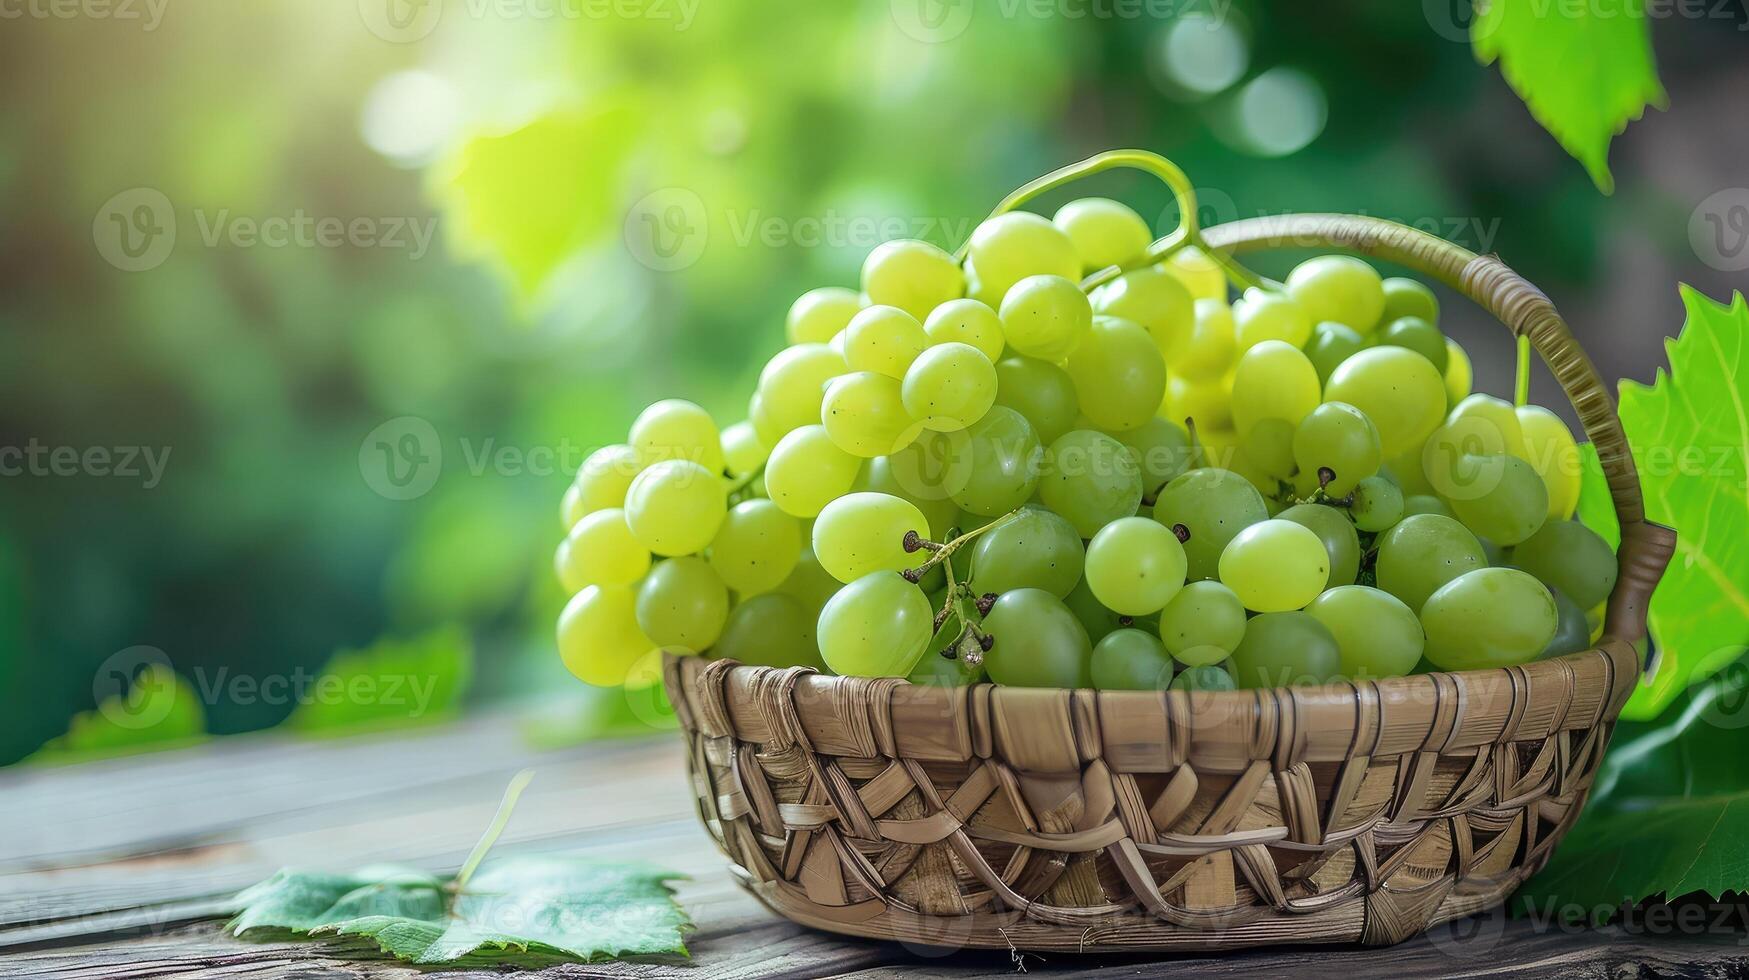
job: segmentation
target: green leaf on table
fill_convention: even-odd
[[[1749,403],[1749,307],[1740,293],[1728,308],[1690,288],[1680,287],[1688,318],[1678,338],[1666,342],[1669,370],[1660,369],[1651,387],[1627,381],[1621,383],[1619,412],[1639,473],[1648,519],[1677,529],[1676,552],[1649,605],[1650,632],[1659,652],[1658,667],[1649,684],[1640,686],[1622,713],[1629,720],[1655,719],[1688,685],[1741,658],[1749,642]]]
[[[308,688],[285,724],[296,731],[317,735],[346,734],[452,720],[473,677],[473,653],[471,639],[461,627],[452,625],[406,639],[384,637],[362,650],[337,652]]]
[[[1499,62],[1502,75],[1545,129],[1586,168],[1597,187],[1605,193],[1613,192],[1613,180],[1607,160],[1610,141],[1650,106],[1663,109],[1668,97],[1657,76],[1644,4],[1577,4],[1532,0],[1479,0],[1471,32],[1475,55],[1484,66]]]
[[[356,937],[373,942],[383,952],[414,963],[536,966],[546,963],[641,955],[686,954],[682,933],[691,927],[667,883],[681,875],[641,865],[552,857],[522,857],[494,862],[479,869],[459,893],[452,893],[450,882],[415,869],[381,865],[342,875],[283,870],[237,896],[241,909],[227,927],[238,936],[253,930],[284,931],[316,937]]]
[[[121,755],[183,747],[206,739],[204,711],[193,687],[166,663],[150,661],[128,679],[126,690],[106,696],[95,709],[74,715],[66,733],[53,739],[24,761],[29,763],[59,765]]]

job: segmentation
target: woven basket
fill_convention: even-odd
[[[1599,452],[1622,528],[1619,577],[1596,649],[1510,668],[1300,688],[1219,693],[1074,691],[977,686],[958,690],[670,656],[664,678],[684,734],[701,817],[746,886],[770,908],[799,923],[846,934],[944,946],[1086,951],[1200,950],[1294,943],[1394,944],[1434,924],[1495,906],[1544,863],[1578,815],[1622,705],[1636,682],[1648,599],[1674,548],[1673,532],[1645,521],[1638,481],[1609,393],[1546,296],[1498,260],[1387,221],[1334,214],[1257,218],[1206,230],[1207,245],[1233,253],[1271,247],[1340,249],[1408,266],[1463,293],[1531,342],[1560,381]]]

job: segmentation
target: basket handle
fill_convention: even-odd
[[[1638,475],[1610,391],[1547,296],[1493,255],[1483,256],[1431,234],[1386,219],[1334,214],[1297,214],[1253,218],[1203,229],[1202,237],[1211,248],[1233,255],[1276,248],[1337,249],[1393,262],[1443,282],[1487,310],[1518,337],[1527,338],[1554,375],[1575,407],[1586,436],[1596,447],[1621,527],[1618,583],[1608,602],[1604,634],[1635,644],[1645,638],[1649,598],[1674,551],[1675,531],[1646,520]]]

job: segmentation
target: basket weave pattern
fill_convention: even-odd
[[[1597,649],[1510,668],[1287,689],[1210,693],[918,687],[896,679],[823,677],[806,668],[774,669],[677,656],[665,661],[665,682],[687,742],[689,770],[702,819],[748,887],[776,911],[798,922],[844,933],[948,946],[1077,950],[1204,949],[1305,942],[1395,943],[1433,924],[1493,906],[1542,866],[1579,813],[1619,712],[1638,675],[1647,600],[1672,551],[1673,534],[1644,520],[1636,476],[1607,391],[1547,299],[1499,262],[1388,222],[1337,216],[1289,216],[1209,229],[1210,244],[1238,251],[1286,244],[1337,247],[1410,265],[1462,291],[1534,343],[1572,398],[1607,472],[1623,529],[1619,578]]]

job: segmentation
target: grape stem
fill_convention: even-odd
[[[977,529],[963,533],[945,543],[927,542],[919,541],[920,548],[931,551],[931,556],[920,566],[905,571],[901,574],[910,582],[917,583],[934,567],[950,559],[953,553],[970,541],[1020,515],[1022,509],[1018,508]],[[951,588],[953,584],[951,565],[947,572]]]
[[[1531,360],[1530,355],[1531,349],[1529,335],[1520,335],[1517,339],[1516,374],[1515,383],[1515,407],[1522,408],[1528,406]]]
[[[747,489],[764,472],[765,464],[761,463],[758,467],[736,479],[730,482],[727,488],[726,495],[731,504],[741,502],[736,499],[736,495]]]

